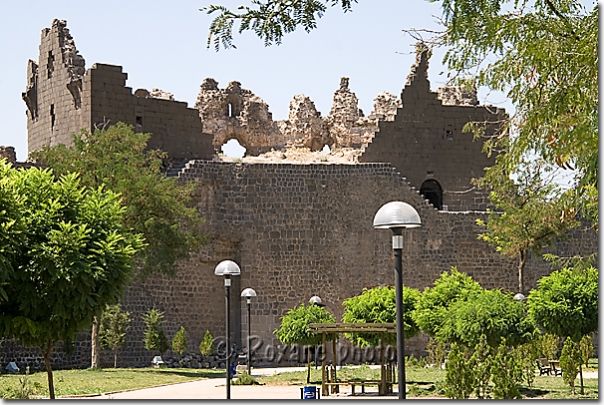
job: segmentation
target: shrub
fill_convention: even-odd
[[[570,385],[572,394],[575,395],[575,382],[582,360],[581,352],[576,343],[568,336],[565,340],[560,358],[560,366],[562,373],[562,378],[565,383]]]
[[[250,375],[244,370],[237,379],[232,382],[231,384],[236,385],[260,385],[260,384],[256,379],[256,378]]]
[[[491,389],[489,384],[491,379],[491,371],[493,360],[485,335],[481,335],[479,342],[474,349],[470,362],[474,376],[475,386],[475,393],[477,398],[482,399],[490,398],[490,393]]]
[[[431,337],[430,337],[426,347],[426,350],[428,354],[427,363],[433,365],[437,368],[440,368],[444,362],[446,354],[446,348],[444,343],[437,340]]]
[[[469,361],[467,361],[467,350],[462,350],[457,343],[453,343],[445,364],[446,375],[445,382],[445,394],[448,398],[459,399],[465,399],[469,398],[474,388],[475,381],[472,367]]]
[[[549,359],[558,359],[558,350],[560,342],[560,338],[557,336],[549,333],[542,335],[540,341],[541,349],[540,351],[543,356]]]
[[[122,348],[126,341],[126,333],[129,329],[130,317],[130,313],[127,311],[121,311],[120,303],[115,305],[107,305],[101,316],[99,331],[99,341],[101,348],[108,350],[112,350],[114,354],[114,368],[117,368],[117,359],[119,350]]]
[[[172,351],[182,356],[187,349],[187,343],[186,330],[182,325],[175,335],[172,340]]]
[[[592,340],[590,336],[588,335],[584,335],[579,344],[580,349],[582,358],[582,364],[584,364],[587,368],[589,359],[593,356],[594,352],[594,348]]]
[[[155,309],[151,309],[143,315],[143,320],[146,326],[146,329],[144,333],[144,338],[143,342],[146,349],[152,351],[158,351],[162,356],[169,348],[168,340],[161,326],[163,322],[163,312]]]
[[[534,381],[536,360],[540,357],[540,340],[536,340],[531,342],[523,344],[518,346],[514,349],[516,353],[522,364],[523,374],[523,379],[527,384],[530,387]]]
[[[522,397],[519,391],[519,386],[522,381],[523,377],[522,363],[516,353],[510,351],[506,345],[505,339],[504,338],[498,348],[497,353],[492,364],[491,370],[493,385],[493,395],[495,399],[518,399]]]
[[[206,330],[203,340],[200,343],[199,349],[201,353],[205,356],[209,356],[213,354],[214,352],[214,345],[213,338],[209,330]]]

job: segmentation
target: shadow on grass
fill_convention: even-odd
[[[137,368],[135,369],[128,369],[129,372],[151,375],[155,374],[160,375],[176,375],[189,378],[226,378],[224,370],[193,369],[190,370],[186,369],[155,368]],[[105,369],[87,369],[87,371],[109,373],[115,372],[116,374],[124,369],[113,369],[107,368]]]
[[[544,390],[536,388],[526,388],[520,387],[522,388],[519,388],[520,393],[525,397],[530,398],[542,397],[551,392],[552,391],[546,390]]]

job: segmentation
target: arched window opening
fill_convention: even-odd
[[[322,152],[325,152],[330,153],[331,152],[331,148],[329,147],[330,146],[326,144],[322,149]]]
[[[229,117],[233,117],[233,107],[231,103],[228,103],[228,115]]]
[[[246,152],[246,148],[242,146],[235,138],[229,140],[229,141],[222,145],[221,150],[224,155],[228,157],[235,158],[240,158],[244,157]]]
[[[421,186],[420,190],[420,194],[432,204],[436,209],[441,210],[443,206],[442,193],[442,189],[438,182],[434,180],[426,180]]]

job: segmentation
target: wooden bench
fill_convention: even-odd
[[[546,358],[539,358],[537,361],[538,369],[539,367],[540,376],[547,375],[561,376],[562,374],[561,370],[556,367],[556,364],[559,364],[559,361],[549,360]]]
[[[379,387],[383,382],[379,380],[371,380],[354,379],[350,380],[342,380],[335,382],[328,382],[324,384],[328,386],[351,385],[351,395],[355,396],[355,386],[361,386],[361,393],[365,393],[365,385],[375,385]]]

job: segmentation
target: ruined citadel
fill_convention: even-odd
[[[211,77],[203,80],[194,108],[174,99],[172,94],[158,89],[133,91],[126,86],[127,74],[118,66],[95,63],[87,70],[64,21],[54,20],[51,28],[42,29],[39,61],[28,62],[26,91],[22,94],[27,110],[29,151],[35,151],[45,145],[70,144],[72,133],[124,122],[138,131],[152,133],[148,146],[165,150],[169,156],[166,174],[196,184],[194,199],[199,212],[206,220],[199,231],[209,236],[209,244],[179,264],[176,278],[157,276],[129,285],[122,301],[133,320],[118,366],[149,366],[152,355],[143,348],[142,313],[154,306],[165,312],[165,330],[170,339],[182,324],[188,332],[190,352],[195,352],[207,329],[216,337],[225,334],[224,281],[213,274],[216,264],[228,258],[241,266],[241,276],[233,278],[231,337],[240,344],[247,338],[247,315],[238,292],[250,286],[259,294],[252,302],[252,332],[262,344],[257,350],[256,364],[271,362],[263,355],[269,346],[279,344],[272,332],[279,326],[281,315],[317,294],[337,320],[342,319],[342,300],[362,292],[362,288],[394,284],[390,233],[372,228],[373,215],[384,203],[395,200],[409,202],[420,214],[423,227],[406,232],[403,254],[404,284],[422,290],[452,266],[471,276],[484,287],[515,291],[517,283],[516,263],[477,239],[476,218],[486,219],[487,196],[472,186],[471,179],[480,177],[484,169],[495,161],[482,152],[482,141],[461,130],[470,121],[486,123],[486,137],[497,133],[504,110],[479,104],[475,92],[465,93],[451,86],[432,91],[427,77],[428,55],[420,50],[399,96],[383,92],[376,97],[373,111],[366,117],[358,107],[358,100],[344,77],[334,94],[332,110],[324,118],[307,95],[294,95],[287,120],[274,122],[266,102],[234,80],[223,89]],[[574,230],[567,241],[560,241],[554,249],[561,256],[597,252],[597,236],[585,227]],[[90,333],[82,333],[72,355],[58,351],[53,359],[55,366],[90,367]],[[21,348],[13,341],[2,346],[3,360],[41,364],[37,352]],[[539,278],[551,272],[549,265],[536,256],[528,262],[524,285],[534,289]],[[233,138],[246,148],[246,156],[240,161],[230,161],[220,154],[220,147]],[[406,341],[407,353],[424,354],[425,335]],[[14,150],[5,147],[4,154],[14,162]]]

